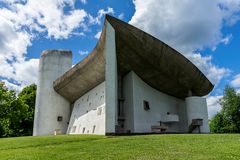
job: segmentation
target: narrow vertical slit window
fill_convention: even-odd
[[[94,124],[92,132],[93,134],[95,131],[96,126]]]
[[[150,110],[149,102],[145,100],[144,99],[143,103],[144,110],[147,110],[145,111]]]
[[[82,133],[86,132],[85,131],[85,127],[83,127]]]

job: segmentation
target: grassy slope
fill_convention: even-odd
[[[221,159],[225,160],[230,159],[240,159],[240,135],[235,134],[229,135],[181,135],[158,135],[136,136],[110,137],[87,135],[69,135],[57,136],[35,137],[8,138],[0,139],[0,159],[9,159],[11,160],[16,159],[43,160],[52,159],[56,160],[80,159],[84,160],[91,159],[110,159],[108,160],[117,159],[137,159],[139,160],[156,159],[214,159],[218,160]]]

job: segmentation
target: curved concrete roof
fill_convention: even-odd
[[[189,91],[191,91],[193,96],[203,96],[209,93],[213,89],[213,85],[199,69],[181,54],[166,44],[143,31],[137,28],[115,18],[107,15],[105,21],[101,36],[94,50],[84,59],[63,75],[54,81],[54,90],[71,102],[73,102],[82,95],[105,80],[105,58],[104,51],[106,35],[106,24],[107,22],[111,24],[115,31],[117,61],[118,75],[123,76],[132,70],[144,81],[149,85],[160,91],[178,98],[184,98],[188,96]]]

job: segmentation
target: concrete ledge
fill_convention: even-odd
[[[69,50],[45,50],[41,53],[41,57],[42,57],[52,54],[59,54],[67,56],[72,56],[72,52]]]

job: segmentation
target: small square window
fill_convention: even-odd
[[[144,100],[143,103],[144,110],[147,110],[145,111],[150,110],[149,103],[149,102]]]
[[[62,121],[63,119],[63,117],[62,116],[58,116],[57,119],[57,121]]]

